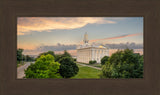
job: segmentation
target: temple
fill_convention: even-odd
[[[94,60],[98,63],[100,63],[101,59],[105,56],[109,56],[109,48],[105,47],[101,45],[99,45],[89,44],[88,35],[87,33],[84,34],[83,45],[81,45],[78,47],[77,48],[77,62],[86,63],[90,63],[88,62],[92,60],[93,62]]]

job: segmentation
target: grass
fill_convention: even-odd
[[[101,64],[96,64],[98,63],[94,64],[87,64],[95,67],[97,67],[101,68]]]
[[[99,73],[100,75],[101,70],[98,70],[90,67],[84,66],[79,65],[77,64],[79,68],[79,71],[77,75],[71,78],[74,79],[94,79],[92,78],[96,79],[99,78]]]
[[[101,64],[98,63],[92,64],[80,63],[83,64],[88,65],[96,67],[101,68]],[[79,63],[78,61],[77,63]]]

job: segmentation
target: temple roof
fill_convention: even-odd
[[[108,49],[108,47],[106,47],[100,44],[95,44],[91,43],[93,44],[87,43],[89,42],[88,37],[87,31],[86,33],[85,31],[83,42],[84,42],[83,45],[80,45],[76,48],[78,49],[87,48],[91,47],[90,48],[94,47],[97,48],[104,48]]]

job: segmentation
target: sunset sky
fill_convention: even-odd
[[[133,42],[137,44],[143,44],[143,17],[18,17],[17,34],[17,48],[30,49],[36,49],[36,47],[47,45],[49,46],[56,45],[58,43],[66,45],[73,45],[73,44],[77,45],[81,43],[83,39],[85,32],[87,32],[89,41],[90,43],[94,42],[99,43],[114,43],[116,44],[129,42]]]

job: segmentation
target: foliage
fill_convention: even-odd
[[[92,61],[91,59],[89,62],[89,64],[94,64],[98,62],[95,60]]]
[[[64,57],[71,57],[72,58],[70,54],[69,54],[65,49],[64,54],[60,55],[61,54],[56,54],[55,57],[55,61],[60,62],[58,61]]]
[[[74,76],[78,73],[79,69],[77,65],[76,66],[76,62],[75,64],[73,60],[71,57],[62,57],[59,61],[59,62],[61,65],[60,66],[60,70],[59,71],[62,77],[65,78],[69,78]]]
[[[58,54],[56,54],[55,57],[55,61],[58,62],[62,57],[62,55]]]
[[[75,61],[77,61],[77,59],[75,58],[72,59]]]
[[[84,78],[86,79],[97,78],[95,79],[99,78],[99,74],[101,73],[101,70],[100,70],[93,68],[85,66],[79,65],[78,63],[79,70],[78,74],[71,78],[74,79],[84,79]]]
[[[23,54],[22,56],[23,49],[18,49],[17,52],[17,61],[20,61],[18,62],[22,61]]]
[[[26,78],[61,78],[60,73],[59,75],[58,71],[60,67],[60,64],[57,62],[55,62],[54,57],[50,54],[46,54],[48,55],[41,55],[40,58],[38,58],[34,64],[32,64],[25,70]]]
[[[48,55],[49,54],[55,57],[55,55],[53,51],[50,51],[46,52],[39,54],[40,55],[36,58],[40,58],[41,55]]]
[[[61,56],[64,57],[71,57],[71,55],[65,50],[63,55]]]
[[[34,61],[34,58],[29,56],[30,55],[26,55],[25,58],[26,61]]]
[[[19,67],[25,64],[25,62],[19,61],[17,61],[17,67]]]
[[[104,56],[101,60],[101,65],[104,65],[106,61],[107,62],[109,58],[108,56]]]
[[[143,56],[142,56],[138,54],[134,54],[132,50],[127,49],[123,51],[117,51],[116,53],[112,54],[112,55],[109,59],[102,67],[102,72],[100,76],[102,77],[100,78],[143,78]]]

